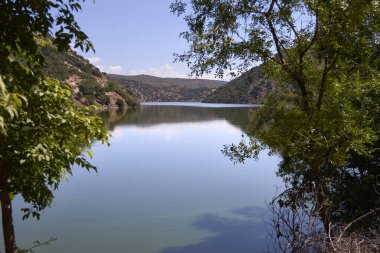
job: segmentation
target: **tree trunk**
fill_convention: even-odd
[[[16,253],[17,251],[13,221],[12,212],[12,205],[10,195],[8,191],[7,175],[6,174],[5,167],[0,159],[0,197],[2,216],[3,235],[4,239],[5,253]]]
[[[319,211],[324,227],[326,233],[329,234],[330,226],[329,208],[326,204],[326,196],[324,190],[324,185],[323,180],[319,172],[317,173],[316,186],[317,204]]]
[[[17,251],[15,237],[13,222],[12,211],[12,206],[10,197],[8,192],[1,190],[0,193],[1,207],[2,213],[2,217],[3,233],[5,249],[5,253],[16,253]]]

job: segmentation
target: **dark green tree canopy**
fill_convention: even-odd
[[[4,241],[6,253],[14,253],[19,252],[16,245],[12,214],[12,198],[17,194],[21,194],[25,201],[31,204],[30,208],[25,208],[25,217],[31,215],[39,218],[39,211],[51,205],[53,198],[53,192],[67,173],[71,174],[74,165],[89,169],[96,169],[87,159],[92,156],[89,149],[95,139],[104,143],[108,140],[107,131],[100,118],[92,116],[91,112],[94,108],[77,108],[73,103],[69,87],[45,76],[41,69],[44,59],[40,49],[50,43],[62,51],[68,51],[72,42],[74,47],[87,51],[93,48],[85,33],[81,30],[74,18],[74,13],[81,10],[81,0],[0,0],[0,196]]]
[[[22,90],[29,90],[36,83],[40,82],[43,77],[40,67],[43,62],[43,57],[40,51],[40,47],[47,43],[52,43],[60,50],[67,50],[72,42],[75,48],[87,51],[94,48],[93,47],[86,34],[81,30],[74,17],[73,13],[81,10],[81,4],[85,0],[70,0],[66,1],[60,0],[49,1],[31,0],[0,0],[0,74],[3,81],[0,87],[0,91],[2,95],[0,101],[0,131],[4,132],[6,126],[5,122],[17,115],[19,107],[26,103],[26,99],[22,95]]]
[[[31,214],[39,218],[39,211],[49,206],[53,199],[53,190],[57,189],[60,183],[65,177],[67,173],[72,175],[72,168],[76,165],[91,170],[97,170],[87,159],[93,155],[89,149],[92,145],[93,141],[97,139],[103,143],[107,142],[107,130],[102,125],[102,119],[92,116],[91,112],[94,108],[88,107],[77,108],[73,105],[71,95],[70,88],[54,80],[46,79],[37,85],[33,86],[31,90],[22,94],[27,100],[27,105],[20,108],[16,117],[8,123],[7,134],[2,136],[0,143],[1,166],[7,169],[7,189],[12,195],[21,194],[25,201],[31,204],[31,208],[24,209],[26,218]]]
[[[188,30],[180,35],[190,43],[189,51],[177,55],[177,60],[188,62],[191,67],[193,74],[200,75],[216,70],[216,76],[222,76],[227,71],[243,70],[255,63],[272,61],[280,67],[284,81],[296,84],[297,88],[301,93],[305,111],[311,109],[310,103],[316,103],[320,108],[323,98],[323,94],[331,74],[336,75],[338,71],[346,70],[352,73],[359,71],[368,76],[368,69],[379,68],[379,55],[380,51],[379,38],[380,3],[374,0],[368,1],[359,0],[347,1],[318,1],[246,0],[193,0],[188,3],[178,0],[171,5],[172,12],[183,16],[188,25]],[[191,11],[186,10],[190,6]]]
[[[252,121],[247,131],[250,138],[249,143],[242,143],[225,147],[224,153],[236,161],[241,162],[250,157],[256,157],[261,150],[268,148],[283,159],[278,173],[294,186],[301,187],[309,187],[313,192],[315,208],[319,213],[325,229],[327,233],[330,225],[329,212],[330,204],[328,195],[330,190],[339,188],[339,184],[331,184],[337,174],[343,175],[352,169],[350,159],[356,156],[370,160],[378,154],[376,144],[380,134],[378,127],[378,95],[380,75],[380,2],[376,0],[243,0],[198,0],[184,1],[176,0],[171,6],[171,12],[184,17],[189,29],[180,35],[189,42],[189,50],[176,56],[177,60],[187,62],[191,68],[193,74],[200,76],[215,71],[217,76],[223,76],[226,72],[243,71],[255,64],[261,63],[267,77],[275,82],[274,92],[264,101],[264,106],[253,112]]]
[[[80,3],[85,0],[71,0],[67,1],[59,0],[46,0],[42,1],[38,0],[0,0],[0,25],[1,29],[0,38],[0,59],[2,63],[10,57],[15,56],[25,57],[29,64],[41,63],[42,59],[36,40],[39,36],[43,38],[52,37],[54,43],[60,50],[64,50],[68,49],[71,42],[73,42],[74,47],[87,51],[94,48],[89,41],[87,36],[80,28],[74,18],[73,12],[81,11],[81,7]]]
[[[81,30],[74,18],[73,12],[81,10],[81,0],[32,1],[0,1],[0,25],[2,29],[0,35],[0,126],[2,130],[0,145],[0,169],[6,171],[7,183],[0,186],[0,190],[5,190],[13,195],[21,193],[25,200],[32,203],[36,208],[32,213],[37,216],[38,211],[50,205],[53,196],[52,191],[57,188],[60,181],[67,172],[71,174],[71,169],[74,164],[90,169],[95,169],[82,153],[91,146],[94,138],[106,143],[107,139],[106,129],[102,125],[101,119],[91,115],[92,108],[77,108],[73,104],[69,87],[46,77],[41,70],[43,57],[40,51],[46,44],[53,44],[60,50],[65,51],[69,49],[71,41],[77,47],[86,51],[93,48],[87,37]]]

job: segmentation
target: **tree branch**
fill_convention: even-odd
[[[326,85],[328,72],[330,72],[335,65],[339,57],[339,49],[336,53],[334,60],[328,66],[328,57],[326,56],[324,60],[324,68],[321,81],[319,92],[317,105],[317,109],[320,110],[322,105],[325,87]]]
[[[298,44],[301,45],[301,42],[299,34],[294,25],[285,15],[282,15],[283,18],[288,24],[295,35]],[[282,11],[282,7],[276,2],[276,6],[278,7],[280,11]]]
[[[290,69],[289,68],[283,54],[283,48],[286,53],[285,47],[284,49],[280,42],[273,23],[271,19],[271,15],[273,10],[274,5],[276,2],[276,0],[272,0],[271,4],[268,10],[265,15],[266,20],[268,24],[270,32],[272,36],[280,62],[280,64],[285,71],[289,74],[296,80],[301,92],[302,98],[303,103],[305,111],[308,112],[310,111],[308,100],[308,93],[306,87],[305,81],[302,76],[301,74],[301,76],[295,73]]]
[[[379,207],[375,209],[374,209],[369,212],[366,213],[352,221],[346,226],[344,228],[339,237],[337,242],[339,243],[342,238],[343,235],[347,230],[349,228],[356,222],[370,215],[371,214],[380,210],[380,207]]]
[[[302,54],[304,55],[309,49],[310,51],[310,49],[315,42],[316,40],[316,38],[319,33],[319,14],[316,10],[316,21],[315,25],[314,32],[312,39],[311,38],[310,42],[301,53]]]

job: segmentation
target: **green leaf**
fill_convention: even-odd
[[[15,106],[21,107],[22,105],[22,101],[17,94],[12,94],[12,96],[13,102],[17,105]]]

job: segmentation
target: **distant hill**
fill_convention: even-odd
[[[191,88],[204,88],[202,87],[211,88],[215,88],[223,86],[223,85],[227,83],[225,81],[213,80],[201,79],[179,78],[164,78],[147,75],[137,75],[133,76],[122,76],[128,80],[132,80],[137,81],[155,86],[171,86],[169,85],[185,86]]]
[[[107,74],[108,77],[124,86],[126,88],[132,91],[132,94],[141,101],[148,102],[156,101],[157,102],[199,102],[216,89],[226,84],[225,81],[210,80],[202,79],[172,78],[163,78],[147,75],[125,76],[121,75]]]
[[[49,77],[57,79],[62,82],[67,83],[71,88],[74,100],[78,104],[89,105],[93,105],[91,104],[113,107],[122,107],[125,105],[136,105],[138,102],[127,89],[116,82],[110,79],[104,74],[102,73],[86,59],[79,55],[73,50],[64,53],[58,51],[54,46],[49,45],[41,47],[41,52],[45,59],[43,70]]]
[[[265,96],[273,89],[273,85],[272,81],[264,79],[264,74],[260,67],[260,66],[251,69],[240,76],[227,83],[227,84],[215,90],[210,94],[205,97],[201,102],[212,103],[227,103],[250,104],[260,104]]]

